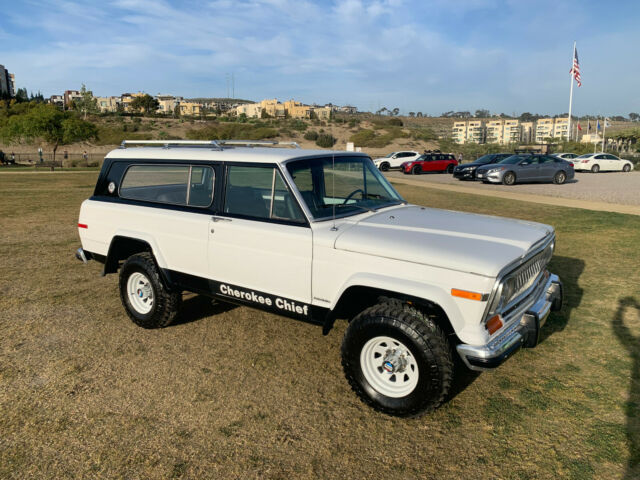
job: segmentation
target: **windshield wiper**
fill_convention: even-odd
[[[336,204],[334,205],[327,205],[328,208],[335,207],[335,208],[354,207],[362,209],[366,211],[372,212],[375,211],[374,209],[360,205],[356,204]]]

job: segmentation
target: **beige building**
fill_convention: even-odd
[[[501,119],[497,120],[492,120],[486,123],[486,143],[495,143],[504,144],[504,133],[505,121]]]
[[[287,115],[292,118],[298,118],[302,119],[311,117],[312,107],[305,105],[304,106],[301,102],[297,102],[293,100],[288,101],[284,102],[285,115]]]
[[[333,108],[329,107],[324,106],[326,107],[314,107],[312,110],[313,112],[319,120],[329,120],[331,117],[332,109]]]
[[[180,115],[185,115],[189,116],[200,115],[201,111],[201,106],[199,103],[191,102],[179,102]]]
[[[120,97],[111,96],[109,97],[95,97],[97,106],[101,113],[109,112],[116,112],[120,101]]]
[[[257,103],[253,104],[245,104],[239,105],[234,109],[237,116],[244,114],[249,118],[260,118],[261,113],[262,109],[261,104]]]
[[[466,142],[464,143],[484,143],[485,139],[485,128],[482,121],[478,120],[468,121],[467,129]]]
[[[525,144],[529,144],[534,143],[535,139],[535,122],[520,122],[520,142]]]
[[[452,138],[455,142],[459,144],[463,144],[466,142],[467,130],[467,122],[463,121],[454,122],[452,133]]]
[[[502,144],[506,144],[517,143],[521,141],[521,126],[519,120],[515,119],[509,119],[505,120],[504,119],[503,138]]]
[[[593,143],[593,144],[602,142],[602,136],[601,136],[597,133],[594,133],[590,134],[583,134],[580,140],[583,143]]]
[[[122,106],[124,112],[130,112],[132,111],[130,107],[130,105],[134,98],[144,96],[145,94],[141,92],[137,92],[139,93],[123,93],[120,98],[120,103]]]
[[[543,118],[536,121],[535,138],[535,142],[540,144],[545,143],[545,139],[549,138],[554,136],[554,119],[550,118]]]
[[[183,97],[176,97],[172,95],[164,95],[158,94],[155,98],[158,102],[157,113],[168,115],[172,115],[175,113],[175,109],[179,104]]]
[[[553,137],[563,139],[568,139],[569,135],[568,134],[568,122],[569,122],[568,118],[555,118],[554,123]]]

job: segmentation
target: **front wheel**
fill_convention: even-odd
[[[558,184],[563,184],[566,180],[567,177],[565,172],[563,171],[559,171],[554,175],[553,182],[553,183]]]
[[[449,164],[446,169],[446,173],[449,174],[453,174],[454,168],[455,167],[451,164]]]
[[[159,270],[152,255],[146,252],[130,256],[121,267],[119,283],[121,301],[128,315],[133,322],[144,328],[160,328],[168,326],[176,316],[181,299],[181,293],[169,290],[162,282]]]
[[[516,175],[512,172],[508,172],[504,174],[503,179],[503,184],[506,185],[514,185],[516,180]]]
[[[444,400],[449,390],[453,374],[453,363],[448,342],[445,335],[431,319],[415,308],[399,302],[392,301],[368,308],[351,321],[344,337],[341,350],[343,368],[347,379],[355,393],[367,404],[375,409],[391,415],[407,417],[414,416],[436,409]]]
[[[598,173],[600,170],[599,164],[598,166],[597,164],[592,166],[591,171],[593,173]]]
[[[411,172],[412,174],[417,175],[420,173],[421,169],[422,168],[418,165],[416,165],[412,167]]]
[[[628,172],[632,169],[631,168],[629,164],[625,164],[623,167],[622,171],[624,172]]]
[[[383,162],[382,164],[381,162],[380,169],[382,171],[388,171],[390,167],[390,164],[387,162]]]

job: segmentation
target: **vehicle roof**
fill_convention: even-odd
[[[282,163],[288,160],[321,156],[361,156],[369,157],[366,153],[342,151],[261,147],[216,147],[212,148],[204,147],[171,147],[167,148],[157,147],[129,147],[114,149],[106,155],[106,159],[164,160],[177,162],[188,161],[226,161],[256,163]]]

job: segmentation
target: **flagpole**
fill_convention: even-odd
[[[571,125],[572,105],[573,87],[574,71],[573,73],[574,67],[574,63],[576,47],[576,42],[574,41],[573,53],[571,59],[570,82],[570,100],[569,104],[568,123],[568,130],[569,142],[571,139]]]
[[[603,132],[602,147],[602,151],[604,154],[606,131],[607,121],[607,117],[605,117],[604,120]]]

